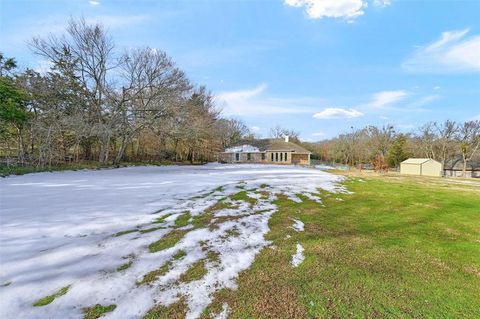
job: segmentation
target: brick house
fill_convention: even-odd
[[[309,165],[311,152],[302,147],[297,144],[290,142],[288,136],[283,139],[261,139],[241,141],[234,146],[226,149],[218,155],[218,161],[222,163],[255,163],[278,164],[290,164]]]

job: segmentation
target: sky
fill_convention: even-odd
[[[34,36],[62,35],[69,19],[83,17],[90,23],[98,22],[104,25],[114,38],[119,52],[137,47],[148,47],[165,51],[190,78],[196,84],[206,86],[215,96],[215,103],[225,117],[243,120],[257,136],[268,137],[270,128],[278,125],[299,131],[303,140],[314,141],[325,139],[369,125],[394,125],[400,132],[411,132],[427,122],[450,120],[461,121],[480,119],[480,0],[460,1],[406,0],[189,0],[156,1],[152,0],[0,0],[0,52],[9,57],[14,57],[22,68],[28,67],[41,71],[49,65],[29,50],[27,43]]]

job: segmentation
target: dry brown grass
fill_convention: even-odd
[[[183,297],[180,301],[168,306],[158,305],[149,310],[147,314],[143,319],[184,319],[188,308],[186,303]]]
[[[476,192],[480,193],[480,179],[476,178],[451,178],[435,177],[423,176],[403,175],[398,172],[377,173],[378,172],[353,169],[348,171],[335,171],[335,173],[346,176],[352,177],[376,179],[384,180],[389,182],[404,183],[413,182],[419,185],[430,186],[437,188],[447,188],[451,190],[455,190]]]

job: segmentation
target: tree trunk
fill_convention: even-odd
[[[18,148],[19,146],[18,152],[18,156],[22,165],[24,164],[24,143],[22,134],[22,130],[20,126],[16,126],[15,124],[15,128],[17,129],[18,137]]]
[[[128,144],[127,142],[127,138],[124,136],[123,135],[121,142],[121,144],[119,148],[115,158],[114,160],[114,164],[118,164],[122,159],[124,155],[126,148]]]

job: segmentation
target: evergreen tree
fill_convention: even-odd
[[[391,147],[388,152],[387,157],[387,162],[390,167],[398,167],[402,161],[406,160],[409,156],[409,155],[405,149],[406,142],[407,140],[405,136],[406,135],[400,134],[394,141]]]

